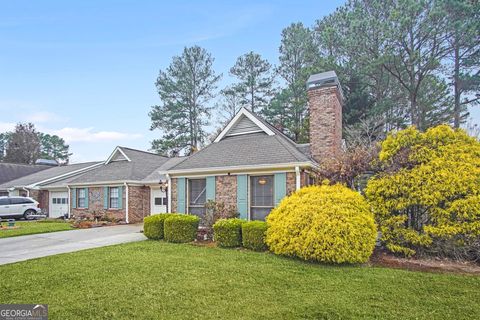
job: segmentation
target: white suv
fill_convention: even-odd
[[[39,203],[33,199],[28,197],[23,197],[16,196],[12,197],[0,197],[0,218],[5,217],[17,216],[22,216],[26,219],[29,219],[33,215],[41,214],[41,210],[39,207]]]

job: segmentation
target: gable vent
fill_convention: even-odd
[[[250,133],[257,132],[262,132],[263,130],[259,127],[251,120],[248,117],[242,116],[242,118],[236,123],[234,127],[231,128],[227,135],[228,136],[232,136]]]

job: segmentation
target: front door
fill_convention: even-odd
[[[152,214],[166,213],[167,211],[167,199],[166,192],[161,191],[160,189],[153,189],[152,187],[151,192],[151,214],[154,215]]]

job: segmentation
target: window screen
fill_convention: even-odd
[[[189,207],[189,213],[203,217],[205,213],[206,191],[206,179],[189,179],[188,182]]]
[[[271,174],[266,176],[251,176],[250,179],[250,216],[251,220],[265,220],[265,218],[270,212],[274,206],[274,178]]]

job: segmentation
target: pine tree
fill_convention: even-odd
[[[260,55],[252,51],[239,57],[238,58],[235,64],[230,70],[230,75],[236,77],[238,81],[233,87],[235,91],[241,98],[241,104],[253,112],[261,113],[263,109],[269,102],[273,94],[273,86],[275,79],[272,70],[271,64]]]
[[[191,154],[200,148],[206,138],[205,126],[209,123],[210,112],[212,108],[208,103],[214,97],[218,82],[221,76],[216,74],[213,68],[214,58],[204,49],[198,46],[184,48],[182,55],[174,57],[169,67],[164,70],[160,70],[156,85],[161,102],[160,105],[153,106],[149,114],[152,121],[151,130],[158,129],[162,131],[162,138],[152,141],[152,149],[161,154],[176,155],[182,153]]]

